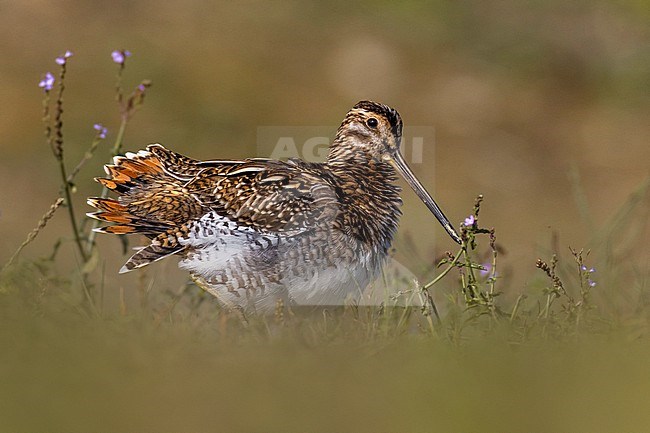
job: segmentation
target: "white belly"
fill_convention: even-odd
[[[289,237],[276,234],[261,234],[248,228],[238,227],[225,218],[212,216],[200,229],[192,232],[184,242],[188,249],[186,254],[179,264],[181,268],[189,271],[201,287],[215,296],[225,305],[271,311],[281,299],[285,304],[303,306],[344,305],[352,299],[358,299],[378,273],[380,260],[376,259],[357,242],[351,241],[338,232],[327,237],[300,234]]]

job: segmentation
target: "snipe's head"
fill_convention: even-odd
[[[400,152],[403,125],[401,117],[396,110],[386,105],[370,101],[360,101],[347,114],[337,133],[328,157],[328,164],[333,166],[351,164],[362,164],[369,161],[379,161],[390,164],[407,182],[438,220],[454,241],[461,244],[461,239],[432,197],[413,173],[405,161]]]
[[[354,160],[361,156],[365,158],[369,157],[376,160],[385,160],[385,155],[399,153],[402,134],[402,121],[398,111],[386,105],[370,101],[360,101],[347,114],[337,132],[336,138],[330,151],[328,162],[333,163]]]

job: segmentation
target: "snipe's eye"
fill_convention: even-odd
[[[374,129],[375,128],[378,126],[378,121],[376,118],[372,117],[368,119],[367,119],[366,123],[369,127]]]

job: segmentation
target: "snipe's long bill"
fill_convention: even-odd
[[[104,166],[109,177],[96,180],[119,195],[115,198],[89,198],[88,203],[97,209],[90,217],[113,224],[96,231],[118,234],[143,234],[150,242],[140,249],[125,263],[120,272],[129,272],[171,255],[180,255],[180,267],[187,270],[197,284],[227,306],[264,311],[272,310],[280,300],[286,305],[342,305],[349,297],[360,293],[378,274],[391,246],[401,213],[400,189],[395,183],[397,173],[401,174],[454,240],[460,243],[460,238],[437,204],[411,171],[401,155],[402,121],[397,111],[385,105],[362,100],[349,111],[338,130],[325,163],[311,163],[293,158],[285,162],[267,159],[221,160],[200,161],[177,154],[158,144],[151,144],[147,149],[114,158],[114,164]]]

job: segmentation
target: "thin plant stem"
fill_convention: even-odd
[[[72,202],[72,196],[70,184],[68,181],[68,177],[63,159],[61,157],[59,160],[60,173],[64,183],[63,188],[67,208],[72,230],[73,230],[75,242],[79,251],[80,256],[84,263],[88,261],[88,257],[82,243],[76,219]]]
[[[42,121],[45,127],[44,134],[48,145],[52,151],[55,156],[56,156],[52,134],[50,111],[50,90],[45,90],[45,96],[43,100],[43,112]]]
[[[463,249],[462,249],[458,251],[458,252],[451,262],[450,262],[448,267],[435,278],[431,281],[422,287],[422,290],[426,290],[433,286],[435,284],[445,276],[448,272],[455,267],[461,254],[462,254]]]
[[[490,232],[490,245],[492,252],[491,270],[489,280],[489,294],[494,296],[494,291],[495,287],[496,277],[497,259],[498,253],[496,245],[496,237],[493,228]]]
[[[96,150],[101,140],[99,136],[96,137],[91,144],[90,148],[86,151],[84,155],[72,172],[68,177],[68,183],[72,183],[74,179],[79,172],[88,161],[93,157]]]
[[[123,114],[119,129],[111,152],[111,156],[113,157],[119,154],[121,150],[124,136],[126,128],[128,121],[128,116],[125,114]],[[95,229],[99,227],[100,221],[94,220],[86,242],[86,251],[89,255],[94,247],[97,233]],[[101,198],[105,198],[108,197],[109,191],[107,187],[103,186],[101,194]]]
[[[25,247],[32,242],[53,216],[56,211],[64,201],[60,196],[50,207],[46,213],[42,216],[37,225],[28,235],[26,239],[19,247],[10,258],[7,263],[3,267],[3,271],[11,265]]]
[[[58,92],[56,102],[56,107],[54,129],[55,134],[54,143],[54,153],[59,165],[59,169],[61,174],[63,194],[65,199],[71,226],[75,242],[81,258],[84,263],[88,260],[88,257],[82,243],[73,206],[72,197],[71,184],[68,180],[68,176],[63,155],[63,137],[62,128],[63,124],[62,120],[63,108],[63,95],[65,88],[64,81],[66,70],[65,63],[61,65],[61,70],[59,78]],[[46,132],[46,135],[51,135],[51,133]]]
[[[462,252],[461,248],[449,264],[438,276],[428,283],[423,286],[420,290],[420,296],[424,295],[425,299],[420,301],[425,305],[429,304],[437,320],[438,324],[442,323],[439,315],[438,310],[428,289],[434,285],[450,272],[450,270],[456,267],[457,262]],[[427,319],[431,332],[434,333],[435,332],[435,328],[431,319],[430,315],[427,315]]]
[[[472,300],[478,300],[478,295],[476,291],[477,285],[477,281],[476,277],[474,273],[474,267],[472,264],[467,248],[465,247],[462,252],[463,252],[463,256],[467,265],[468,270],[467,271],[467,286],[469,290],[470,294]]]
[[[128,121],[128,117],[125,113],[122,117],[120,125],[112,150],[112,156],[118,155],[121,151],[124,136],[126,128]]]
[[[116,93],[116,100],[121,106],[123,99],[122,82],[123,72],[125,67],[125,63],[123,61],[119,66],[116,83],[115,87]]]
[[[83,289],[83,292],[89,305],[92,312],[95,316],[96,317],[101,317],[100,313],[95,304],[95,302],[93,298],[87,285],[86,278],[85,279],[83,275],[80,279],[81,284]]]
[[[513,322],[517,315],[521,302],[525,297],[525,295],[524,294],[520,294],[517,298],[513,307],[512,311],[510,315],[510,322]]]

